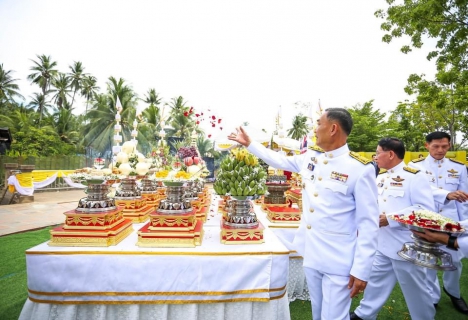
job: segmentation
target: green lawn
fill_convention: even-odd
[[[49,232],[50,228],[0,237],[0,255],[1,259],[0,268],[0,319],[5,320],[17,320],[23,305],[27,297],[27,291],[25,257],[24,251],[29,248],[46,241],[50,238]],[[408,312],[399,287],[397,286],[386,304],[380,313],[378,320],[399,320],[410,319]],[[436,320],[447,320],[468,319],[468,317],[461,314],[454,310],[448,297],[443,294],[437,310]],[[290,304],[291,316],[291,320],[311,320],[311,307],[309,301],[296,300]],[[461,281],[462,295],[468,298],[468,276],[466,270],[468,270],[468,263],[464,260],[464,270]],[[352,311],[359,304],[359,300],[354,300],[352,306]]]

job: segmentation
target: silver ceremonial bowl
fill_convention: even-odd
[[[447,271],[452,271],[457,269],[453,264],[451,254],[439,248],[442,245],[435,243],[429,242],[413,234],[410,236],[415,242],[406,242],[398,253],[400,257],[419,266],[420,266],[436,270]],[[424,232],[425,228],[406,224],[399,222],[400,226],[404,227],[408,229],[417,231]],[[453,236],[457,236],[465,231],[464,230],[460,232],[451,232],[434,230],[430,229],[432,231],[443,232],[452,234]]]

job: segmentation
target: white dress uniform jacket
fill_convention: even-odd
[[[464,164],[450,159],[444,158],[438,161],[429,155],[427,158],[412,160],[409,165],[422,171],[425,175],[431,186],[434,203],[436,212],[452,219],[456,221],[460,221],[468,218],[468,202],[463,203],[447,200],[448,193],[459,190],[468,192],[468,185],[466,168]],[[445,289],[453,296],[460,298],[460,287],[459,283],[463,266],[461,262],[462,256],[460,251],[454,251],[446,249],[442,247],[442,249],[452,254],[453,264],[457,269],[453,271],[443,273],[443,281]],[[433,303],[438,303],[441,297],[441,293],[437,271],[430,269],[426,270],[428,281],[428,289],[432,297]]]
[[[344,276],[352,275],[360,280],[368,281],[377,244],[378,221],[377,190],[375,183],[375,171],[370,161],[363,160],[356,154],[350,153],[347,145],[330,152],[324,152],[319,148],[310,149],[304,154],[286,157],[264,147],[257,142],[252,142],[248,148],[250,152],[261,158],[268,164],[276,168],[299,173],[302,177],[303,187],[302,193],[303,209],[300,226],[296,234],[294,242],[296,249],[304,258],[304,266],[317,270],[323,273]]]
[[[468,203],[460,203],[457,201],[450,201],[446,199],[448,193],[459,190],[466,192],[468,192],[467,170],[465,165],[459,162],[445,158],[438,160],[429,155],[428,157],[411,161],[408,165],[420,170],[425,174],[428,181],[429,181],[433,191],[433,196],[437,212],[456,221],[468,219]]]
[[[380,228],[378,240],[378,250],[386,256],[393,259],[402,260],[397,253],[402,247],[405,242],[414,242],[411,238],[411,233],[408,229],[398,226],[400,225],[389,217],[395,214],[407,214],[414,210],[424,209],[434,211],[434,202],[432,196],[431,189],[423,173],[414,169],[406,167],[403,161],[400,164],[391,169],[380,174],[377,178],[378,198],[380,213],[387,215],[389,225],[385,227]]]

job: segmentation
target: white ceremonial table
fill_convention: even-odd
[[[287,289],[288,293],[288,298],[290,302],[294,301],[297,299],[310,301],[310,296],[309,292],[303,267],[303,257],[298,254],[293,245],[293,241],[296,233],[299,227],[299,223],[272,222],[268,220],[267,213],[261,210],[261,206],[255,204],[255,211],[259,220],[263,223],[263,225],[273,232],[290,251],[290,255],[289,272]],[[292,205],[297,208],[296,204]]]
[[[204,235],[202,245],[195,248],[141,248],[136,246],[138,229],[145,224],[134,225],[134,232],[116,246],[102,248],[76,247],[51,247],[44,243],[26,251],[27,274],[29,299],[25,303],[19,319],[125,319],[216,320],[220,319],[285,320],[290,319],[287,289],[290,250],[267,227],[264,231],[265,244],[225,245],[220,243],[220,216],[217,212],[217,197],[214,197],[208,219],[204,226]]]

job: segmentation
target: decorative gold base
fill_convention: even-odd
[[[271,205],[266,205],[267,214],[267,218],[270,222],[277,223],[300,223],[301,217],[301,211],[296,208],[292,208],[288,206],[284,207],[285,206]]]
[[[197,220],[195,215],[195,211],[192,209],[190,212],[177,214],[169,214],[161,213],[157,211],[153,211],[150,215],[150,220],[148,228],[151,231],[161,231],[184,232],[189,232],[194,230]]]
[[[271,206],[282,207],[286,208],[291,206],[289,205],[291,204],[276,204],[262,203],[261,206],[261,210],[267,213],[268,212],[267,208]]]
[[[151,207],[156,208],[158,207],[161,199],[163,199],[163,197],[156,193],[143,193],[143,191],[141,195],[144,200],[146,200],[146,205]]]
[[[193,230],[188,231],[168,230],[149,230],[151,222],[142,227],[138,232],[138,241],[136,245],[140,247],[156,247],[179,248],[193,248],[191,247],[201,246],[204,233],[203,228],[203,224],[200,220],[196,220]]]
[[[296,203],[301,211],[302,211],[302,189],[298,188],[294,188],[296,189],[291,189],[285,192],[285,194],[287,201],[291,203],[291,205],[294,203]]]
[[[148,218],[150,213],[154,211],[154,207],[146,205],[146,200],[141,197],[140,198],[125,200],[119,199],[115,199],[115,204],[123,209],[123,214],[124,218],[129,219],[134,223],[140,223],[145,222]]]
[[[221,243],[226,244],[254,244],[263,243],[264,241],[263,235],[264,227],[260,221],[257,228],[237,228],[229,227],[224,225],[224,217],[221,221]]]
[[[101,231],[83,229],[75,230],[67,230],[62,226],[55,228],[50,231],[51,235],[51,241],[47,242],[49,246],[53,246],[94,247],[106,247],[116,245],[133,232],[132,222],[129,220],[122,220],[120,224],[108,230],[99,230]]]

